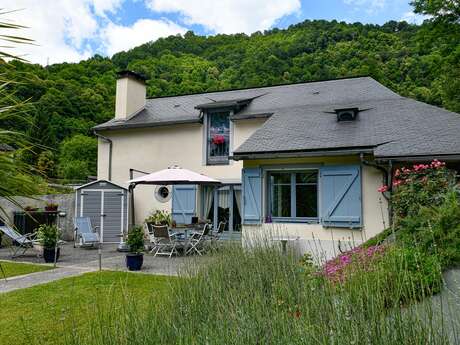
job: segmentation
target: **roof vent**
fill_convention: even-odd
[[[335,112],[337,116],[337,120],[338,122],[347,121],[352,121],[356,120],[359,110],[358,108],[346,108],[344,109],[335,109]]]

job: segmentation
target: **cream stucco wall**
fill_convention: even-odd
[[[202,124],[188,124],[159,127],[113,131],[107,131],[100,133],[111,139],[113,143],[112,162],[112,181],[126,187],[129,179],[129,169],[131,168],[147,172],[154,172],[175,165],[195,171],[222,180],[241,180],[242,162],[231,161],[229,165],[207,166],[203,158],[203,147],[204,129]],[[135,190],[135,214],[136,222],[141,222],[152,210],[161,209],[171,210],[171,203],[159,203],[154,197],[154,186],[138,185]],[[242,143],[258,128],[264,123],[265,119],[251,119],[233,122],[232,148],[236,148]],[[98,149],[98,179],[106,179],[108,174],[109,144],[99,138]]]
[[[301,253],[307,251],[314,253],[315,257],[330,258],[339,252],[339,240],[341,249],[345,249],[357,245],[381,232],[388,224],[388,204],[386,200],[377,190],[382,184],[382,172],[372,167],[361,165],[362,171],[362,190],[363,224],[362,229],[333,228],[326,228],[319,224],[289,223],[276,223],[257,225],[243,225],[243,242],[249,244],[258,242],[262,239],[279,238],[299,238],[299,241],[288,242],[298,247]],[[308,165],[356,164],[361,164],[358,157],[322,157],[320,158],[286,159],[279,159],[252,161],[245,161],[245,167],[252,167],[282,164]],[[266,201],[264,186],[263,191],[263,200]],[[262,208],[266,210],[266,204]],[[267,185],[264,180],[263,186]]]

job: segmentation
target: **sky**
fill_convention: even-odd
[[[189,30],[201,35],[211,35],[221,33],[230,34],[243,32],[247,34],[272,28],[284,28],[307,19],[320,19],[367,23],[382,24],[390,20],[405,20],[410,23],[421,23],[424,18],[414,14],[408,0],[38,0],[2,0],[1,12],[14,11],[1,15],[0,19],[27,26],[27,28],[8,33],[34,39],[36,45],[24,45],[18,46],[9,51],[31,62],[44,65],[65,62],[77,62],[97,54],[110,57],[117,52],[130,49],[143,43],[172,35],[183,34]]]

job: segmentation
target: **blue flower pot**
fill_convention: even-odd
[[[143,254],[128,253],[127,255],[126,253],[126,264],[129,271],[140,271],[143,264]]]

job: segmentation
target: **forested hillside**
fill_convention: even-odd
[[[359,75],[369,75],[398,93],[460,113],[460,25],[453,23],[426,23],[420,26],[410,25],[405,22],[389,22],[382,26],[320,21],[306,21],[283,30],[275,29],[261,33],[232,35],[198,36],[189,31],[186,35],[164,38],[115,55],[111,59],[97,56],[79,63],[65,63],[44,67],[17,61],[0,64],[0,74],[3,79],[14,81],[9,87],[16,102],[29,102],[23,109],[30,121],[22,123],[9,123],[8,127],[26,132],[35,143],[42,145],[24,158],[49,177],[82,178],[95,173],[96,161],[96,141],[90,128],[113,117],[115,89],[115,71],[128,68],[148,76],[148,96],[158,96],[325,79]]]

